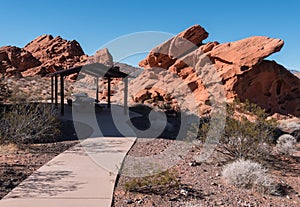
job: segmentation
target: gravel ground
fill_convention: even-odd
[[[224,182],[221,177],[221,173],[223,166],[226,162],[221,161],[222,155],[215,153],[212,157],[210,163],[202,163],[195,166],[191,166],[191,162],[196,154],[200,152],[198,148],[191,148],[185,157],[168,171],[174,174],[180,183],[178,187],[169,189],[166,194],[164,191],[149,191],[130,192],[125,190],[125,184],[134,179],[121,174],[115,189],[113,207],[134,206],[163,206],[167,207],[188,206],[246,206],[277,206],[296,207],[300,206],[300,154],[292,158],[279,157],[268,164],[269,171],[274,179],[281,184],[282,188],[287,192],[284,196],[276,196],[261,194],[251,190],[239,189]],[[146,141],[143,138],[142,141],[137,141],[130,151],[128,155],[139,157],[158,154],[165,150],[169,145],[173,144],[174,140],[161,139],[157,139]]]

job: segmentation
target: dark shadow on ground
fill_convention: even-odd
[[[153,110],[153,108],[143,104],[138,104],[129,108],[129,113],[130,123],[115,123],[114,119],[118,118],[118,114],[112,115],[112,111],[105,105],[98,104],[95,108],[95,110],[85,111],[77,111],[76,116],[86,116],[95,116],[101,134],[93,133],[93,129],[85,123],[76,122],[72,123],[72,110],[77,110],[65,104],[65,116],[61,116],[62,124],[62,135],[58,140],[73,140],[90,138],[92,133],[94,137],[122,137],[129,136],[141,138],[163,138],[170,139],[185,140],[187,136],[187,132],[191,130],[195,130],[196,126],[191,126],[190,120],[200,120],[200,118],[194,114],[186,112],[163,112],[166,116],[167,120],[166,126],[161,133],[154,136],[151,132],[143,133],[150,128],[151,124],[149,120],[149,115],[151,111],[156,111],[153,113],[162,113],[163,110]],[[120,124],[128,127],[133,126],[131,128],[133,132],[125,135],[120,132],[115,124]],[[157,120],[157,125],[160,125],[161,120]],[[124,113],[121,109],[119,113]],[[120,114],[120,116],[124,116],[124,114]]]
[[[88,138],[89,137],[90,137],[93,132],[93,129],[89,126],[87,124],[76,122],[71,121],[73,120],[61,120],[61,124],[60,128],[61,130],[61,134],[57,139],[56,141],[66,141],[77,140],[82,137]],[[76,133],[75,126],[78,130],[79,127],[81,129],[80,132],[80,134],[78,134],[78,131]]]
[[[182,123],[181,124],[181,119],[184,114],[182,113],[178,113],[172,112],[174,113],[167,113],[169,112],[165,113],[165,114],[167,118],[167,124],[162,133],[157,137],[169,139],[174,139],[178,138],[180,128]],[[141,114],[141,116],[139,117],[134,117],[130,119],[134,127],[139,130],[146,130],[150,128],[151,124],[149,120],[149,115],[152,109],[148,106],[146,105],[138,104],[138,105],[131,107],[130,108],[131,111]],[[137,134],[137,137],[142,138],[144,137],[138,134],[137,130],[133,129]],[[148,138],[152,138],[150,137],[145,137]],[[180,138],[183,139],[183,137]]]
[[[275,170],[280,171],[287,176],[289,176],[300,177],[300,171],[298,168],[298,163],[300,163],[300,157],[298,157],[292,156],[288,157],[277,155],[270,155],[269,159],[266,160],[269,162],[267,162],[270,168]]]

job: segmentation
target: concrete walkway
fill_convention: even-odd
[[[119,168],[125,156],[137,138],[123,137],[96,137],[84,140],[81,143],[59,155],[38,170],[24,181],[0,201],[0,207],[39,207],[43,206],[48,207],[80,207],[84,206],[89,207],[107,207],[111,206],[114,188]]]

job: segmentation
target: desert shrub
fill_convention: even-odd
[[[235,186],[241,188],[249,189],[253,189],[259,192],[272,194],[275,191],[276,187],[272,178],[267,174],[267,170],[264,168],[258,163],[247,160],[240,159],[236,161],[226,165],[223,169],[222,173],[222,177],[227,183]]]
[[[276,146],[277,151],[285,155],[293,155],[296,151],[296,140],[293,136],[288,134],[283,134],[285,135],[282,135],[278,138]]]
[[[138,178],[133,178],[130,180],[126,182],[124,186],[126,191],[140,192],[143,193],[152,193],[161,195],[166,193],[173,188],[178,188],[179,186],[179,182],[175,175],[167,170],[167,171],[162,172],[151,176],[142,177]]]
[[[3,144],[13,143],[16,144],[24,144],[33,143],[48,142],[53,141],[60,133],[59,121],[56,115],[54,108],[49,105],[37,103],[15,103],[17,104],[9,105],[5,106],[1,113],[0,120],[1,127],[0,132],[0,143]]]
[[[10,97],[12,92],[10,88],[9,88],[7,83],[4,83],[4,79],[2,78],[0,78],[0,103],[4,102]]]
[[[219,144],[217,150],[222,153],[233,159],[245,158],[246,159],[260,159],[264,157],[268,154],[270,145],[268,144],[272,143],[273,133],[276,127],[275,121],[271,119],[267,119],[268,115],[265,111],[258,106],[247,101],[244,103],[240,103],[237,99],[234,103],[228,104],[226,118],[226,123],[223,134],[219,140]],[[202,125],[200,131],[200,138],[204,141],[206,132],[210,129],[210,122],[203,124]]]

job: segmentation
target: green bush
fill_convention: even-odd
[[[239,102],[237,99],[234,103],[228,104],[226,118],[226,123],[223,134],[219,140],[219,144],[217,150],[222,153],[234,159],[238,158],[253,159],[260,159],[268,154],[269,148],[273,138],[273,134],[276,125],[274,120],[270,119],[267,119],[268,115],[265,111],[258,106],[247,101],[244,103]],[[205,135],[211,126],[209,122],[202,125],[200,131],[200,138],[205,141]]]
[[[59,125],[60,123],[57,117],[54,108],[49,105],[45,104],[37,103],[16,103],[12,105],[7,105],[3,107],[0,118],[1,129],[0,130],[0,144],[4,144],[13,143],[18,145],[23,144],[37,143],[50,142],[54,141],[56,137],[60,135],[60,129]]]

